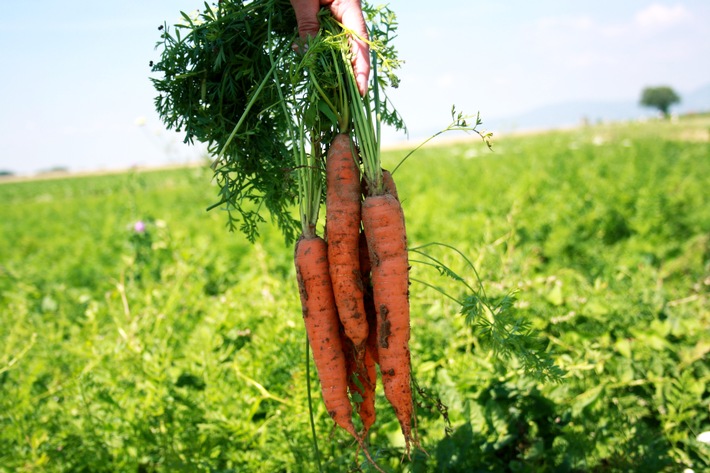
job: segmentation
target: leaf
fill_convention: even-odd
[[[622,355],[623,357],[631,359],[632,358],[631,343],[628,339],[624,338],[616,341],[614,347],[618,353]]]
[[[604,391],[606,385],[602,383],[584,392],[573,399],[572,404],[572,414],[574,418],[580,416],[583,410],[595,402]]]
[[[328,120],[330,125],[334,127],[338,125],[338,118],[330,107],[323,101],[318,101],[318,108],[321,113],[325,115]]]
[[[560,306],[564,304],[564,299],[562,291],[562,287],[561,284],[555,284],[551,290],[547,293],[546,298],[547,301],[556,306]]]

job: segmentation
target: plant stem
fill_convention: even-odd
[[[449,244],[438,242],[431,242],[417,247],[409,248],[408,251],[417,253],[432,259],[429,255],[421,251],[425,248],[432,246],[440,246],[451,250],[457,253],[466,262],[473,272],[476,278],[481,294],[484,298],[487,298],[483,284],[479,274],[476,268],[467,256],[457,248]],[[466,284],[469,289],[474,292],[472,288]]]
[[[445,129],[439,131],[429,137],[409,152],[395,167],[391,172],[393,176],[399,167],[413,154],[429,142],[444,133],[451,131],[465,131],[467,132],[471,131],[476,133],[480,136],[490,149],[491,145],[489,140],[492,135],[485,133],[482,134],[477,128],[481,123],[479,118],[476,119],[476,123],[473,127],[469,126],[465,123],[465,118],[471,118],[460,115],[457,120],[448,125]]]
[[[443,295],[448,298],[460,305],[463,305],[462,301],[459,300],[447,293],[443,290],[437,286],[431,284],[427,282],[410,276],[410,281],[416,282],[435,290]]]
[[[351,113],[355,131],[361,151],[364,173],[372,195],[377,195],[382,193],[383,189],[382,173],[376,132],[373,126],[372,114],[368,94],[364,97],[359,93],[351,64],[346,60],[346,76],[348,80],[348,87],[351,99]]]

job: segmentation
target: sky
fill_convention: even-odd
[[[393,0],[388,3],[399,17],[399,35],[395,44],[405,63],[400,73],[401,86],[390,95],[410,130],[410,140],[417,141],[449,125],[451,105],[466,113],[480,113],[485,123],[515,116],[546,105],[571,101],[638,100],[642,88],[651,85],[669,85],[682,94],[710,84],[710,3],[706,0],[565,0],[448,1]],[[203,148],[184,145],[180,135],[166,131],[155,113],[149,61],[158,59],[159,24],[178,22],[180,11],[191,12],[203,5],[203,1],[191,0],[61,0],[37,0],[15,3],[0,16],[0,169],[24,175],[61,167],[77,172],[182,163],[200,158]],[[386,141],[404,140],[405,136],[388,131]]]

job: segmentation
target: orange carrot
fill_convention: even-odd
[[[410,353],[408,344],[410,336],[408,290],[409,284],[408,273],[409,269],[404,216],[400,202],[391,194],[385,193],[381,195],[373,195],[366,197],[362,205],[362,221],[367,240],[372,267],[371,274],[374,302],[377,313],[377,347],[385,394],[393,408],[400,423],[408,451],[412,436],[411,424],[413,412],[412,392],[410,383],[411,369]]]
[[[368,327],[363,304],[363,292],[359,269],[359,255],[358,238],[360,222],[361,191],[358,165],[352,156],[350,136],[345,134],[337,134],[330,146],[326,161],[326,234],[328,242],[328,256],[330,272],[338,313],[346,335],[353,343],[357,351],[361,353],[368,335]]]
[[[309,236],[301,236],[296,245],[294,257],[303,315],[307,333],[318,375],[320,379],[322,396],[328,413],[336,423],[354,437],[368,460],[379,473],[383,471],[374,461],[366,448],[362,438],[356,431],[352,421],[352,408],[347,393],[347,368],[341,340],[340,327],[328,270],[327,245],[323,239],[309,233]]]
[[[392,195],[398,200],[398,195],[395,183],[391,174],[388,170],[382,168],[383,193],[387,193]],[[361,184],[362,194],[366,196],[370,195],[369,187],[367,183],[367,180],[363,177]]]
[[[369,328],[369,332],[367,342],[367,352],[376,364],[379,365],[379,360],[377,348],[377,324],[376,311],[373,296],[373,290],[371,280],[371,266],[367,244],[364,232],[361,232],[359,237],[360,255],[360,268],[363,285],[363,292],[364,306]]]
[[[337,424],[360,441],[352,422],[352,409],[347,393],[346,365],[339,332],[339,323],[328,269],[327,244],[321,237],[301,237],[296,244],[295,255],[295,263],[304,320],[309,341],[312,348],[314,362],[320,379],[322,396],[328,413]]]
[[[385,193],[388,193],[394,196],[399,201],[397,190],[393,178],[391,174],[388,170],[382,169],[383,180],[383,184]]]
[[[363,425],[363,430],[360,437],[364,438],[375,420],[375,397],[376,369],[374,361],[370,353],[370,345],[366,345],[364,353],[361,354],[356,351],[354,345],[342,332],[342,341],[346,362],[348,385],[351,395],[357,406],[357,411]]]
[[[377,376],[375,359],[373,349],[368,336],[368,342],[365,350],[364,367],[361,378],[363,390],[361,394],[362,398],[362,402],[358,408],[358,412],[363,424],[363,431],[361,435],[364,437],[376,420],[375,405],[376,380]]]
[[[365,348],[365,362],[361,371],[360,377],[362,388],[360,395],[362,396],[362,401],[358,407],[358,413],[362,421],[363,431],[361,435],[365,437],[375,422],[375,387],[377,383],[377,369],[375,365],[375,360],[372,355],[372,351],[368,344]]]

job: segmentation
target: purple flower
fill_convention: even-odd
[[[146,227],[144,222],[142,221],[137,221],[134,225],[134,231],[137,233],[142,233],[145,231]]]

